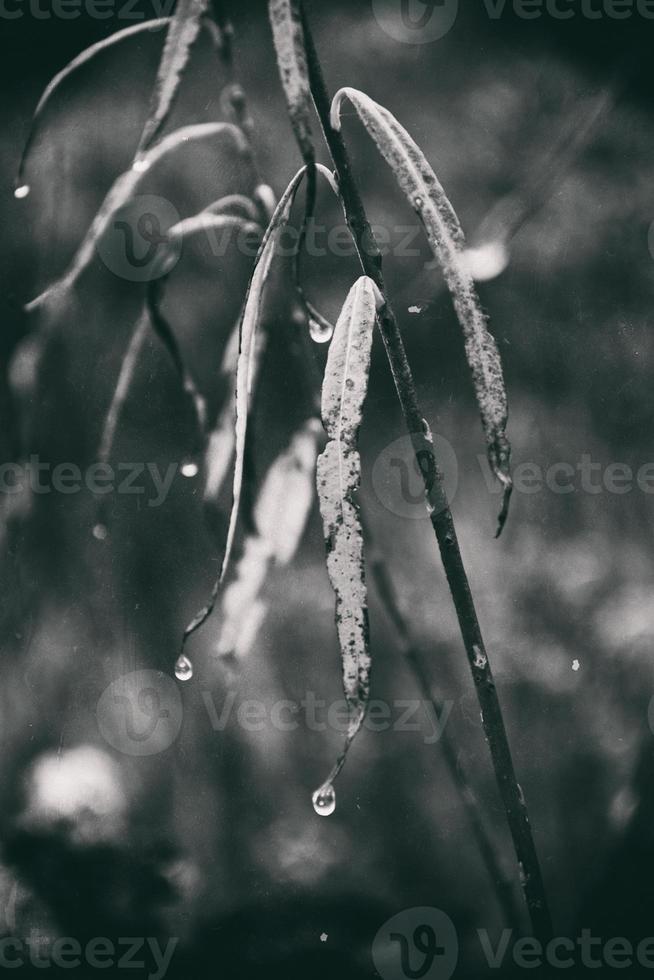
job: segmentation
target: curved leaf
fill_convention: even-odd
[[[133,379],[137,362],[145,342],[150,323],[148,309],[144,308],[134,330],[124,357],[110,406],[105,419],[98,452],[98,461],[105,463],[109,461],[113,447],[119,419]]]
[[[200,31],[202,18],[208,7],[208,0],[177,0],[176,8],[168,29],[166,41],[159,66],[148,118],[144,127],[137,152],[137,158],[150,148],[164,125],[171,110],[180,85],[181,79],[189,59],[191,48],[197,39]]]
[[[356,495],[360,485],[361,467],[358,445],[358,435],[368,383],[373,333],[377,309],[383,301],[373,281],[364,276],[357,281],[350,291],[336,325],[328,356],[322,392],[322,419],[329,441],[317,464],[317,486],[327,550],[327,569],[336,597],[335,615],[342,661],[344,691],[349,710],[349,722],[344,749],[325,785],[330,785],[342,767],[350,745],[362,725],[369,695],[371,665],[362,531]]]
[[[260,608],[267,609],[261,598],[269,570],[273,565],[285,566],[292,560],[300,544],[310,513],[315,494],[315,470],[322,427],[315,417],[306,421],[292,439],[289,445],[271,465],[261,487],[254,510],[255,531],[246,538],[242,554],[237,564],[234,578],[226,589],[221,604],[222,621],[216,652],[219,657],[237,657],[249,652],[243,637],[243,624],[251,625],[252,611]],[[254,642],[260,623],[248,632],[249,643]]]
[[[291,181],[279,202],[264,236],[249,283],[239,327],[239,346],[236,370],[234,429],[234,446],[233,497],[224,555],[220,573],[214,583],[209,601],[186,628],[182,640],[182,650],[192,634],[203,625],[212,613],[229,564],[234,542],[242,492],[247,428],[250,399],[257,371],[257,332],[263,297],[279,235],[288,222],[296,194],[307,168],[303,166]],[[336,194],[337,192],[333,176],[329,170],[318,164],[316,170],[323,175]],[[218,447],[227,450],[232,441],[223,439],[224,433],[221,428],[216,434]],[[214,449],[212,436],[210,443],[210,451]],[[223,412],[223,418],[230,417]]]
[[[189,143],[222,134],[230,135],[241,153],[247,149],[246,141],[237,127],[227,123],[207,123],[183,127],[165,137],[140,160],[139,164],[121,175],[114,183],[100,207],[67,272],[25,307],[27,311],[32,311],[56,294],[60,294],[73,286],[81,274],[92,261],[97,243],[105,233],[117,211],[126,205],[135,194],[145,174],[163,157]]]
[[[58,73],[54,77],[47,86],[40,98],[32,118],[30,129],[23,151],[18,170],[15,187],[19,188],[24,185],[24,178],[27,161],[38,131],[38,127],[52,97],[63,83],[73,74],[96,57],[111,48],[136,35],[163,29],[170,24],[171,19],[167,17],[148,21],[128,27],[94,44],[83,51]]]
[[[291,124],[305,163],[309,166],[313,164],[315,157],[310,123],[311,103],[311,96],[306,55],[304,47],[304,36],[299,9],[298,0],[269,0],[269,15],[281,81],[287,104]]]
[[[464,253],[465,240],[458,218],[434,172],[419,147],[391,113],[364,94],[352,88],[342,88],[335,96],[332,104],[331,125],[340,130],[340,111],[343,100],[347,98],[351,102],[382,155],[393,171],[400,186],[424,225],[430,245],[441,266],[464,335],[466,354],[470,368],[487,444],[489,462],[493,472],[504,488],[504,499],[498,523],[498,536],[505,522],[512,486],[510,470],[510,445],[506,436],[508,404],[501,362],[496,341],[489,331]]]

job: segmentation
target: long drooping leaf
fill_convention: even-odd
[[[186,628],[182,640],[182,650],[192,634],[203,625],[212,613],[228,567],[235,537],[242,492],[248,413],[255,372],[255,343],[264,291],[268,278],[279,233],[288,222],[297,190],[304,176],[304,166],[294,177],[280,200],[262,241],[248,288],[239,328],[239,351],[237,363],[235,394],[235,429],[234,448],[233,499],[223,560],[220,573],[216,579],[207,605],[200,610]]]
[[[236,566],[234,578],[224,592],[221,604],[222,621],[216,652],[217,656],[237,659],[248,652],[248,644],[244,642],[243,629],[245,623],[251,624],[253,610],[262,609],[264,613],[268,606],[261,598],[268,572],[273,565],[285,566],[292,560],[300,544],[315,495],[315,470],[322,427],[315,417],[305,422],[292,439],[289,445],[272,464],[263,482],[254,510],[254,531],[246,537],[241,557]],[[247,629],[247,643],[254,642],[259,625],[254,629]]]
[[[315,156],[310,124],[311,98],[303,33],[298,0],[269,0],[269,13],[280,76],[287,104],[291,124],[306,165],[310,167],[313,163]]]
[[[157,162],[170,153],[193,142],[224,134],[232,137],[238,149],[242,152],[248,147],[239,128],[227,123],[206,123],[184,127],[165,137],[139,161],[139,165],[122,174],[115,182],[100,207],[67,272],[57,281],[27,305],[26,310],[32,311],[56,294],[60,294],[71,288],[93,259],[96,246],[109,227],[116,213],[132,199],[145,175]]]
[[[294,134],[307,169],[307,184],[304,216],[297,250],[294,259],[294,272],[297,292],[308,322],[318,322],[304,294],[301,283],[301,260],[307,229],[314,215],[316,202],[317,180],[314,148],[310,120],[312,104],[303,26],[299,0],[269,0],[269,14],[280,77]]]
[[[350,291],[336,325],[328,356],[322,393],[322,419],[329,441],[317,464],[317,486],[327,550],[327,569],[336,597],[335,615],[342,662],[344,691],[349,711],[349,721],[344,750],[326,781],[317,793],[325,795],[344,763],[347,752],[363,721],[369,695],[370,669],[369,635],[362,531],[356,498],[361,476],[358,436],[368,384],[372,341],[377,309],[383,302],[374,282],[362,276]]]
[[[209,0],[177,0],[176,8],[168,30],[167,37],[159,67],[154,91],[152,96],[150,110],[139,144],[137,155],[139,156],[149,149],[165,124],[172,107],[180,85],[183,73],[189,60],[191,49],[200,32],[202,18],[207,10]]]
[[[20,196],[25,197],[29,189],[24,183],[26,165],[41,122],[47,108],[53,96],[64,82],[73,74],[96,57],[133,36],[161,30],[170,24],[170,18],[161,18],[130,26],[87,48],[74,59],[52,79],[44,91],[38,103],[33,116],[28,137],[25,144],[19,166],[16,181],[17,190],[25,190]]]
[[[292,180],[278,203],[265,234],[256,259],[247,292],[239,328],[239,351],[237,360],[235,393],[233,499],[222,566],[219,575],[216,579],[207,605],[200,610],[185,630],[182,639],[182,650],[191,635],[203,625],[212,613],[229,564],[235,537],[242,491],[249,405],[257,369],[257,329],[259,322],[263,297],[279,235],[288,222],[296,194],[307,168],[303,166]],[[336,193],[333,176],[329,170],[321,165],[317,165],[317,171],[321,173]]]
[[[419,147],[391,113],[364,94],[352,88],[343,88],[335,96],[332,104],[331,123],[335,129],[340,129],[340,111],[343,100],[347,98],[351,102],[382,155],[393,171],[400,186],[424,225],[430,245],[441,266],[464,335],[466,354],[471,371],[487,444],[489,461],[493,472],[504,488],[504,499],[498,523],[498,535],[506,519],[512,486],[510,470],[510,447],[506,434],[508,406],[501,362],[497,345],[488,328],[463,251],[465,246],[464,236],[456,214],[435,174]]]
[[[119,419],[133,379],[137,362],[143,348],[150,325],[148,310],[144,308],[133,333],[122,363],[121,368],[110,406],[105,419],[98,452],[98,461],[105,463],[109,461],[113,447]]]

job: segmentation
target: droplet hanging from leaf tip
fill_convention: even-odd
[[[317,343],[328,343],[332,338],[334,329],[331,325],[319,322],[313,318],[309,318],[309,329],[312,340]]]
[[[176,662],[175,667],[175,677],[182,682],[190,680],[193,676],[193,665],[190,659],[182,653]]]
[[[336,806],[336,797],[334,787],[329,783],[320,787],[312,796],[312,800],[314,811],[321,816],[329,816],[334,813]]]
[[[103,523],[97,523],[93,528],[92,533],[94,538],[99,541],[103,541],[107,539],[108,533],[108,528]]]
[[[31,189],[29,185],[25,184],[17,187],[14,191],[14,196],[17,200],[21,200],[26,198],[29,194]]]

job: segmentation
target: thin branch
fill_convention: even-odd
[[[482,714],[482,722],[521,873],[520,878],[535,937],[545,944],[552,938],[553,930],[540,867],[523,794],[517,781],[503,718],[457,538],[452,515],[444,490],[428,428],[423,418],[399,328],[387,299],[378,316],[378,322],[404,418],[424,479],[427,505],[454,603]],[[348,153],[342,134],[333,129],[330,122],[331,102],[304,9],[303,21],[312,95],[336,171],[345,218],[354,238],[363,270],[375,283],[385,297],[381,257],[351,167]]]

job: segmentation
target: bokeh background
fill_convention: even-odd
[[[340,665],[317,506],[296,561],[266,580],[268,615],[237,675],[227,674],[213,655],[220,630],[219,614],[189,643],[195,677],[182,685],[172,675],[182,629],[207,598],[220,558],[219,540],[203,520],[201,471],[194,479],[177,475],[163,507],[151,508],[139,496],[111,495],[108,539],[94,538],[95,506],[90,493],[2,496],[1,810],[0,925],[4,936],[36,937],[155,936],[181,940],[168,976],[372,976],[371,943],[382,923],[405,908],[435,905],[453,918],[460,941],[459,977],[485,977],[474,930],[500,931],[505,922],[438,744],[428,744],[429,729],[362,733],[337,784],[337,808],[329,819],[315,815],[310,800],[341,747],[338,732],[312,730],[301,712],[296,731],[248,731],[235,717],[241,702],[340,698]],[[393,111],[420,143],[456,207],[467,236],[476,243],[500,204],[525,202],[503,272],[479,288],[504,360],[515,463],[626,463],[635,470],[654,459],[652,303],[654,264],[647,237],[654,217],[651,20],[523,20],[509,11],[492,21],[481,5],[466,5],[448,35],[428,45],[402,44],[383,31],[368,0],[307,4],[329,84],[357,86]],[[589,492],[516,494],[504,535],[493,540],[498,497],[490,492],[478,460],[484,449],[459,329],[423,236],[415,234],[416,255],[389,254],[385,271],[427,419],[454,451],[457,485],[453,507],[559,934],[574,937],[586,926],[605,937],[654,935],[654,754],[647,710],[654,691],[653,498],[635,485],[629,493]],[[103,56],[59,92],[34,147],[27,200],[14,200],[13,177],[37,99],[51,76],[87,45],[127,25],[118,18],[39,19],[25,7],[23,17],[2,23],[0,136],[2,457],[90,465],[144,289],[114,274],[98,258],[56,314],[25,315],[22,305],[63,271],[111,183],[130,163],[144,122],[161,46],[161,33],[137,37]],[[442,697],[453,704],[447,730],[473,783],[519,905],[517,874],[452,606],[427,519],[395,511],[373,477],[376,463],[403,431],[385,358],[376,339],[362,441],[364,505],[370,530],[395,582],[423,661]],[[251,260],[235,251],[217,258],[202,239],[185,249],[166,290],[165,309],[214,414],[226,399],[221,357],[243,298]],[[264,2],[232,3],[236,71],[248,95],[259,171],[279,196],[299,164],[277,80]],[[194,433],[167,354],[150,338],[121,420],[113,460],[181,464],[188,456]],[[302,412],[302,364],[289,290],[290,263],[282,261],[267,311],[270,340],[254,422],[253,461],[258,479],[289,438]],[[160,751],[141,756],[104,738],[97,705],[108,686],[141,669],[155,671],[180,730]],[[184,217],[225,193],[252,190],[251,175],[222,140],[183,149],[147,176],[143,191],[165,198]],[[392,235],[416,221],[362,129],[346,108],[344,124],[371,219]],[[391,704],[422,697],[382,603],[370,589],[374,697]],[[168,128],[224,117],[224,75],[204,35],[195,50]],[[354,258],[328,252],[303,264],[310,297],[332,319],[358,271]],[[343,220],[325,191],[318,217],[328,227]],[[228,724],[217,724],[215,713],[232,704]],[[312,355],[322,368],[326,350],[315,344]]]

